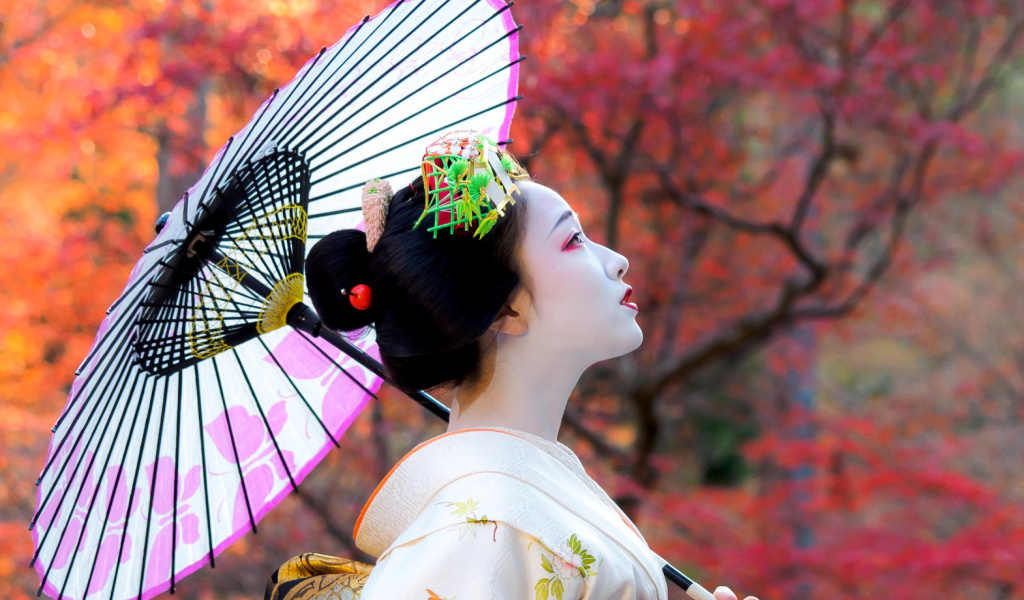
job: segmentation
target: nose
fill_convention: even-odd
[[[629,269],[629,261],[625,256],[615,251],[609,250],[611,256],[610,257],[606,264],[607,275],[613,279],[621,279]]]

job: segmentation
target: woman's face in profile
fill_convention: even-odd
[[[624,256],[587,238],[576,214],[564,199],[552,189],[531,181],[517,182],[528,203],[526,229],[520,256],[531,286],[530,304],[527,320],[530,335],[537,335],[556,348],[570,352],[592,363],[626,354],[640,346],[644,336],[636,320],[637,310],[622,302],[629,286],[622,279],[630,264]]]

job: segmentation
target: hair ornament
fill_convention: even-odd
[[[438,230],[446,229],[451,233],[463,234],[472,233],[474,237],[482,238],[492,228],[499,217],[504,216],[504,207],[516,203],[512,195],[520,191],[513,181],[530,178],[528,172],[509,154],[500,149],[490,137],[471,130],[455,130],[446,134],[428,146],[421,164],[421,170],[426,198],[425,207],[414,228],[430,214],[434,214],[434,224],[428,228],[436,240]]]
[[[358,284],[353,287],[351,291],[347,291],[344,287],[340,289],[341,294],[348,296],[351,305],[358,310],[368,310],[372,303],[372,294],[370,286],[363,284]]]
[[[389,202],[394,195],[390,183],[386,180],[375,178],[365,183],[362,189],[362,210],[367,240],[367,250],[371,253],[383,233]]]

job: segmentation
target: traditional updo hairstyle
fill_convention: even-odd
[[[452,387],[479,377],[481,352],[480,339],[519,286],[525,284],[517,253],[524,235],[526,202],[522,194],[514,194],[515,204],[508,205],[491,230],[481,238],[439,231],[436,240],[428,229],[429,217],[413,229],[425,206],[424,186],[421,176],[395,193],[389,204],[383,233],[370,254],[365,233],[353,228],[332,232],[316,243],[308,254],[305,269],[309,297],[324,326],[338,332],[352,332],[374,324],[385,374],[394,386],[405,392]],[[370,309],[357,310],[340,289],[350,290],[358,284],[368,284],[372,292]]]

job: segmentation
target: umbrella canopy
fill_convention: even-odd
[[[252,120],[220,149],[199,181],[189,189],[133,269],[123,293],[112,305],[74,381],[65,408],[57,422],[38,485],[37,511],[31,523],[41,590],[54,597],[148,598],[175,587],[175,582],[207,563],[250,529],[310,472],[336,442],[381,384],[373,333],[357,340],[322,331],[304,293],[303,264],[310,242],[338,229],[361,227],[360,190],[365,181],[381,176],[403,186],[419,174],[424,148],[450,129],[474,129],[506,144],[517,95],[519,30],[502,0],[414,0],[396,2],[350,29],[341,40],[308,61],[292,82],[278,90],[260,106]],[[441,415],[443,407],[426,399],[421,400]]]

